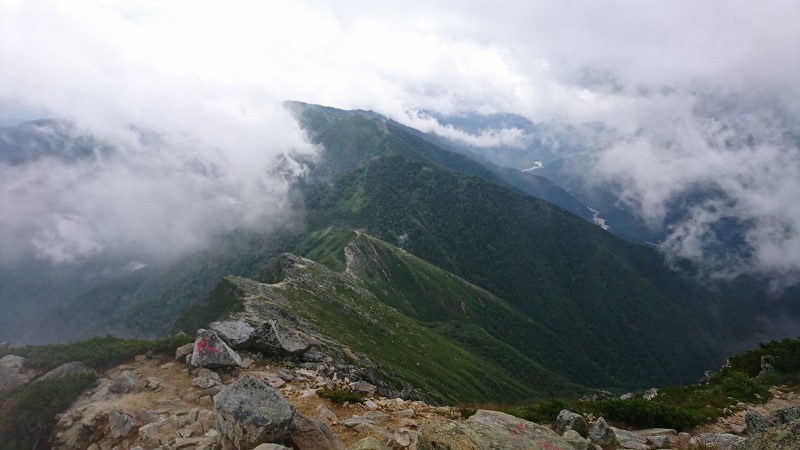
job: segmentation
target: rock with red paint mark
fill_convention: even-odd
[[[232,367],[238,367],[241,363],[241,359],[236,352],[231,349],[214,331],[201,329],[197,333],[193,351],[190,361],[190,364],[197,367],[211,368]]]
[[[423,427],[418,444],[418,449],[423,450],[441,449],[445,448],[455,450],[479,450],[489,448],[500,448],[512,450],[574,450],[572,445],[547,427],[503,413],[494,411],[480,410],[465,422],[449,421]]]

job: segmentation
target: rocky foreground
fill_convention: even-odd
[[[104,372],[94,387],[86,391],[59,417],[50,441],[53,449],[294,449],[298,450],[473,449],[549,449],[553,450],[594,449],[711,449],[800,448],[800,407],[795,396],[781,397],[783,407],[771,413],[768,420],[756,410],[750,410],[735,424],[736,416],[692,434],[663,429],[629,431],[611,426],[602,418],[585,417],[565,410],[551,424],[541,425],[495,411],[480,410],[464,421],[458,409],[434,406],[410,399],[412,392],[395,392],[370,377],[370,373],[337,364],[296,340],[276,337],[274,322],[269,333],[240,328],[226,329],[225,323],[218,323],[215,330],[198,330],[196,341],[176,350],[175,356],[138,355],[133,362]],[[29,383],[22,358],[8,356],[0,362],[12,368],[2,377],[4,383]],[[363,403],[335,403],[318,395],[319,389],[351,391],[364,397]],[[251,345],[258,334],[262,348],[271,347],[271,358],[257,352],[233,350],[250,337]],[[78,363],[70,363],[44,376],[55,377],[87,370]],[[742,423],[738,434],[723,432]]]

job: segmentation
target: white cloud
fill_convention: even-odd
[[[293,99],[345,108],[373,109],[396,120],[478,145],[517,145],[525,139],[517,130],[487,130],[476,136],[421,119],[408,111],[429,110],[444,114],[513,112],[540,123],[579,124],[593,121],[605,123],[621,139],[610,145],[588,142],[599,179],[623,182],[622,197],[652,222],[662,220],[666,204],[691,184],[714,183],[736,200],[731,210],[757,225],[747,237],[758,263],[773,270],[797,270],[796,236],[800,218],[793,205],[798,194],[796,141],[800,102],[800,6],[793,0],[699,2],[642,2],[633,0],[548,2],[540,1],[343,2],[245,1],[240,2],[87,0],[65,2],[0,0],[0,119],[36,111],[73,120],[80,127],[120,146],[124,155],[104,164],[54,168],[58,176],[69,177],[83,169],[87,174],[70,189],[18,188],[38,176],[33,168],[2,181],[4,209],[11,204],[30,220],[49,216],[35,242],[65,241],[65,248],[88,254],[127,232],[145,239],[154,229],[146,225],[179,206],[184,218],[163,224],[169,230],[206,220],[205,211],[223,211],[236,218],[244,211],[259,211],[232,223],[249,225],[285,204],[285,181],[274,175],[275,158],[292,151],[313,152],[280,105],[283,100]],[[129,126],[161,134],[166,143],[157,152],[143,148]],[[110,202],[110,192],[137,203],[141,221]],[[201,177],[191,170],[195,162],[218,169],[217,178]],[[756,146],[725,146],[725,141],[745,139],[748,134],[756,135]],[[3,220],[0,230],[25,228],[20,220]],[[712,215],[704,209],[696,219],[698,233]],[[66,254],[57,243],[39,246]]]

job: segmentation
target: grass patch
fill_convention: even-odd
[[[97,377],[93,374],[79,374],[56,379],[51,379],[34,382],[15,390],[0,394],[0,437],[0,450],[21,449],[41,449],[49,447],[47,439],[53,429],[56,414],[64,410],[79,396],[81,392],[94,384]]]
[[[110,335],[103,337],[94,337],[88,340],[67,343],[4,349],[0,350],[0,357],[10,354],[25,357],[27,366],[37,368],[48,371],[69,362],[78,361],[89,367],[99,370],[104,370],[131,359],[136,355],[151,352],[155,354],[174,354],[175,349],[187,343],[193,342],[194,338],[184,334],[180,334],[156,340],[124,339]]]
[[[325,388],[321,388],[316,391],[317,395],[321,397],[329,400],[337,404],[341,405],[346,402],[363,404],[364,400],[362,396],[356,393],[346,389],[330,389],[326,387]]]

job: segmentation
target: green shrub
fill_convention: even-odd
[[[321,388],[316,391],[317,395],[323,398],[325,398],[333,402],[341,405],[345,402],[363,404],[364,400],[362,396],[356,393],[346,389],[330,389],[326,387],[325,388]]]
[[[80,394],[84,390],[92,386],[96,379],[95,374],[79,374],[56,379],[51,379],[34,382],[15,390],[0,394],[0,404],[4,407],[0,411],[0,449],[41,449],[49,447],[47,441],[55,422],[55,415],[68,407]]]
[[[193,342],[194,337],[183,334],[180,334],[156,340],[124,339],[109,335],[102,337],[94,337],[88,340],[72,342],[65,344],[56,344],[5,349],[0,352],[0,357],[10,353],[27,358],[26,365],[48,371],[68,362],[79,361],[88,366],[100,370],[104,370],[131,359],[138,354],[148,353],[173,355],[176,348],[187,343]]]

